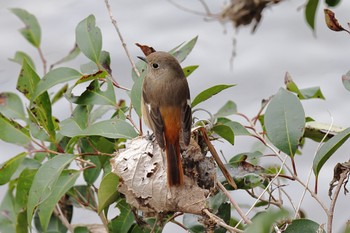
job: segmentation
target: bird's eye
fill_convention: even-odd
[[[153,63],[152,66],[152,67],[156,69],[160,66],[156,63]]]

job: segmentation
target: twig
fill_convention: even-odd
[[[139,78],[140,76],[140,74],[138,70],[137,69],[135,64],[131,58],[131,56],[127,48],[126,43],[125,43],[122,35],[118,27],[117,22],[114,18],[112,12],[110,5],[108,0],[105,0],[105,2],[107,9],[108,10],[111,21],[115,28],[115,30],[116,30],[123,47],[126,54],[131,64],[134,71],[137,75]]]
[[[41,49],[42,48],[38,47],[38,52],[41,60],[43,64],[43,71],[44,75],[46,75],[47,69],[47,63],[46,59],[45,59]]]
[[[334,210],[337,199],[338,196],[342,186],[344,182],[348,175],[347,172],[342,172],[339,179],[338,184],[334,193],[333,199],[331,201],[329,210],[328,215],[327,229],[327,233],[331,233],[332,231],[332,225],[334,213]]]
[[[65,216],[64,216],[60,207],[57,203],[56,206],[54,210],[55,215],[59,218],[63,225],[67,228],[69,232],[74,233],[74,231],[73,227],[69,222]]]
[[[209,211],[208,209],[204,209],[203,212],[212,220],[218,225],[224,228],[230,232],[235,232],[242,233],[245,232],[234,227],[232,227],[228,225],[223,221],[225,220],[223,220],[214,214]]]
[[[225,166],[220,159],[218,154],[214,147],[211,143],[206,132],[205,128],[202,127],[198,129],[202,132],[203,138],[208,147],[208,148],[212,155],[219,167],[225,177],[230,185],[235,189],[237,189],[237,186],[233,179],[227,170]]]
[[[236,210],[237,212],[242,218],[246,224],[250,224],[252,223],[250,219],[245,215],[237,203],[230,194],[224,186],[219,182],[217,182],[217,184],[221,191],[223,191],[223,192],[229,199],[231,203]]]
[[[313,158],[315,158],[317,153],[319,150],[321,146],[321,145],[327,137],[329,135],[330,131],[333,126],[333,118],[331,115],[331,123],[326,133],[318,145]],[[295,214],[295,218],[296,218],[299,212],[299,210],[304,199],[307,189],[305,188],[303,191],[302,195],[298,204]],[[309,171],[307,179],[305,186],[306,188],[307,186],[308,188],[311,177],[312,171],[312,165],[309,170]]]

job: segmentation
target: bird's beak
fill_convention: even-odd
[[[137,56],[138,58],[146,63],[147,63],[147,59],[145,57]]]

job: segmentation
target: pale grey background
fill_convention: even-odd
[[[277,91],[283,84],[284,75],[287,70],[300,87],[321,86],[327,101],[313,100],[303,102],[306,114],[321,122],[330,123],[332,115],[335,125],[349,126],[349,118],[348,101],[350,94],[342,85],[340,76],[350,70],[349,53],[350,38],[348,34],[331,32],[324,25],[322,2],[319,7],[317,17],[317,35],[316,39],[304,21],[303,12],[296,9],[306,2],[301,0],[285,1],[265,11],[262,21],[255,34],[250,33],[252,27],[242,28],[235,33],[230,23],[223,25],[215,21],[207,22],[201,17],[179,10],[167,1],[144,1],[140,0],[126,1],[111,1],[112,9],[133,58],[141,54],[140,50],[134,46],[135,42],[152,45],[158,50],[168,50],[181,43],[199,35],[198,42],[193,51],[183,65],[201,65],[189,79],[192,97],[204,89],[216,84],[236,83],[237,86],[219,95],[201,106],[215,113],[229,98],[237,103],[239,111],[251,117],[258,111],[261,99],[266,98]],[[77,24],[91,13],[95,15],[97,25],[101,28],[103,36],[103,49],[111,53],[113,74],[121,85],[131,87],[130,66],[116,33],[110,21],[104,2],[89,0],[82,1],[72,0],[51,1],[37,0],[30,1],[20,0],[1,0],[0,5],[0,91],[14,91],[20,66],[7,60],[19,49],[28,53],[37,61],[38,73],[42,73],[39,57],[35,50],[16,30],[24,26],[7,8],[20,7],[32,13],[38,18],[42,31],[42,49],[49,64],[64,56],[73,46],[75,38],[74,32]],[[345,145],[326,165],[320,176],[320,195],[326,203],[330,203],[327,194],[328,184],[331,179],[334,165],[349,159],[349,145]],[[297,167],[301,177],[305,179],[317,147],[316,143],[307,140],[303,156],[296,156]],[[336,230],[340,229],[350,217],[348,209],[350,206],[349,197],[341,194],[338,202],[334,225]],[[235,154],[250,150],[254,140],[250,138],[237,138],[235,147],[217,143],[217,148],[222,150],[227,158]],[[326,223],[326,217],[315,201],[308,194],[303,206],[310,218],[320,223]],[[21,151],[22,149],[0,141],[0,164]],[[343,0],[341,5],[334,10],[340,22],[344,25],[350,20],[349,10],[350,2]],[[74,217],[74,223],[98,222],[100,221],[87,211],[82,211]],[[291,184],[287,189],[297,203],[302,190],[299,184]],[[54,115],[62,119],[70,115],[64,103],[54,109]],[[194,10],[203,10],[198,1],[182,1],[177,2]],[[244,192],[236,191],[232,193],[239,202],[252,203]],[[225,1],[211,1],[209,5],[213,12],[219,12]],[[231,70],[230,60],[234,37],[237,41],[236,50],[237,54]],[[82,56],[67,65],[78,69],[80,65],[88,60]],[[118,97],[127,98],[123,91],[117,90]],[[174,227],[169,224],[164,232],[171,232]],[[4,187],[0,187],[0,199],[3,195]]]

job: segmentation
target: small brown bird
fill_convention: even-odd
[[[191,124],[192,120],[190,94],[188,84],[186,78],[180,65],[176,58],[165,52],[152,52],[145,58],[139,57],[147,63],[147,72],[143,82],[142,91],[142,113],[145,122],[154,133],[159,146],[166,151],[167,163],[167,180],[169,186],[181,186],[184,182],[184,176],[182,166],[180,150],[180,137],[186,146],[189,144],[191,135]]]

